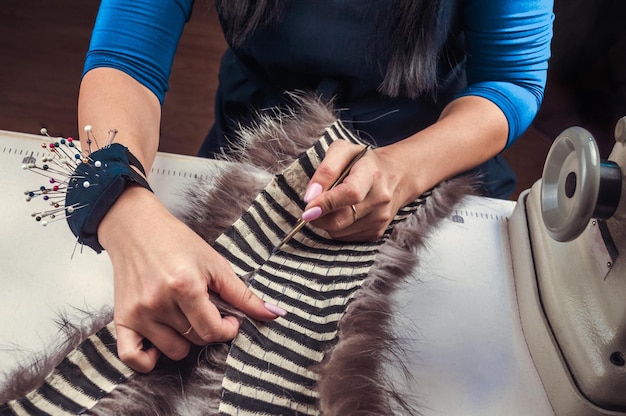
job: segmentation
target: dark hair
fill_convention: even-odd
[[[381,93],[393,97],[404,95],[414,98],[422,94],[433,93],[437,83],[437,68],[441,51],[450,29],[450,12],[446,6],[449,0],[394,0],[391,15],[391,40],[393,48],[384,79],[379,89]],[[217,9],[221,19],[226,39],[233,46],[241,46],[254,30],[280,20],[292,0],[216,0]]]
[[[241,46],[255,29],[264,27],[269,24],[280,20],[291,2],[291,0],[215,0],[216,6],[221,22],[225,37],[228,42],[231,46]]]
[[[437,67],[440,52],[448,30],[443,14],[445,4],[445,0],[393,0],[391,42],[393,50],[380,91],[384,94],[393,97],[403,94],[413,98],[423,93],[432,92],[437,84]]]

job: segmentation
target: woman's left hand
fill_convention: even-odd
[[[346,241],[361,241],[374,240],[381,237],[399,209],[442,181],[475,167],[498,154],[505,147],[508,134],[508,121],[500,108],[488,99],[475,96],[465,96],[456,99],[447,105],[437,122],[405,139],[367,152],[353,167],[343,182],[329,191],[330,187],[353,158],[364,147],[341,140],[333,142],[329,148],[324,159],[310,181],[304,199],[308,203],[301,218],[327,231],[331,237]]]
[[[348,176],[333,189],[329,189],[347,165],[364,148],[339,139],[331,144],[324,159],[309,182],[304,198],[307,205],[302,217],[305,221],[309,221],[314,225],[327,231],[332,238],[347,241],[366,241],[378,239],[382,236],[399,209],[411,200],[402,188],[400,170],[382,148],[370,150],[352,167]]]

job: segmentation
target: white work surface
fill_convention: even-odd
[[[457,210],[454,219],[446,219],[419,255],[421,265],[415,272],[416,278],[397,294],[399,308],[396,326],[399,332],[414,340],[407,364],[414,377],[409,389],[419,397],[423,415],[462,415],[553,416],[552,411],[527,349],[520,326],[510,256],[507,220],[514,207],[514,202],[471,197]],[[0,372],[8,372],[22,361],[42,352],[47,346],[55,345],[60,336],[54,321],[61,311],[78,320],[85,316],[82,311],[96,311],[112,304],[112,270],[106,254],[97,255],[89,249],[73,254],[76,241],[63,220],[44,227],[30,216],[30,212],[41,209],[41,201],[25,202],[24,191],[38,188],[46,179],[21,169],[22,159],[28,156],[41,157],[43,137],[0,131],[0,186],[3,192],[0,208],[0,309]],[[190,157],[160,154],[150,174],[150,182],[158,195],[171,210],[181,203],[180,190],[193,182],[195,177],[210,174],[209,161]],[[7,378],[0,374],[0,382]]]

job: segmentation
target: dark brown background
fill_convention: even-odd
[[[600,142],[605,154],[612,145],[612,128],[617,118],[626,114],[623,92],[626,75],[625,43],[618,30],[621,24],[610,20],[624,15],[626,2],[619,0],[557,0],[552,66],[544,104],[534,125],[505,155],[520,177],[518,192],[529,187],[539,178],[551,140],[567,126],[580,125],[591,130]],[[95,0],[4,0],[0,12],[0,129],[37,134],[43,125],[54,135],[77,135],[76,101],[83,61],[99,2]],[[191,22],[186,26],[176,59],[163,111],[161,151],[194,155],[212,122],[213,103],[219,60],[225,43],[209,0],[197,0]]]

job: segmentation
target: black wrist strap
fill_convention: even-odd
[[[90,154],[84,163],[79,164],[69,180],[65,203],[67,221],[71,230],[78,239],[79,243],[90,247],[100,254],[103,249],[97,238],[97,230],[100,223],[111,207],[126,188],[128,184],[132,182],[152,191],[146,179],[139,172],[145,175],[145,170],[136,157],[123,145],[115,143]]]

